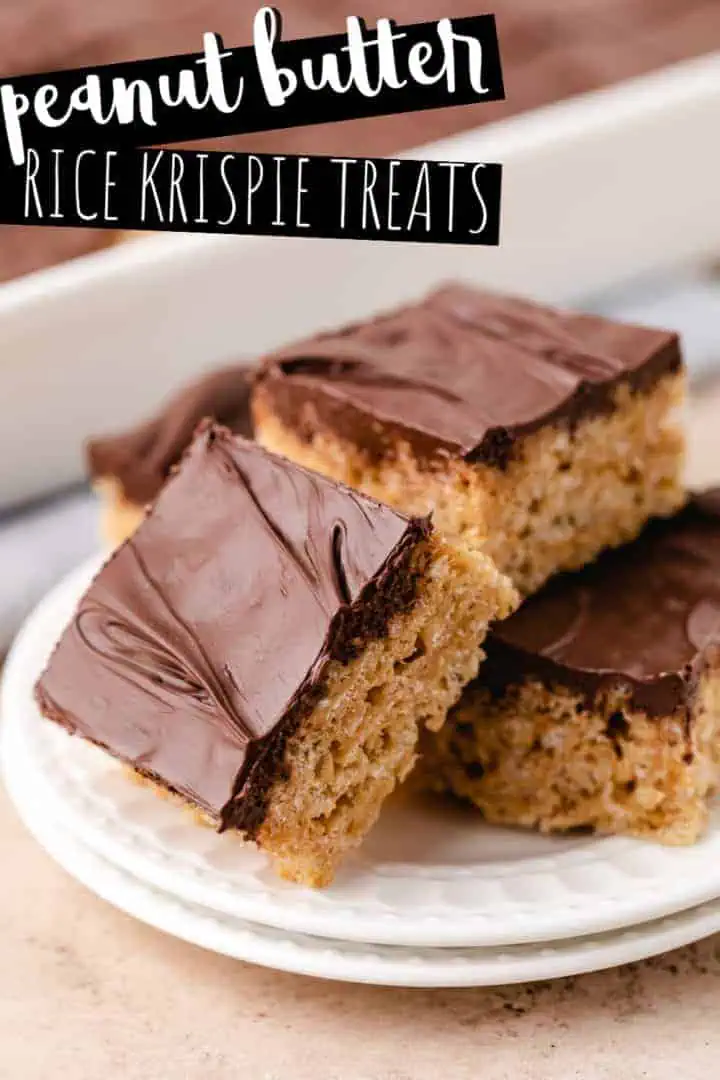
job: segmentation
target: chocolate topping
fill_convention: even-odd
[[[252,427],[249,406],[251,370],[244,366],[232,366],[212,372],[184,388],[164,406],[154,418],[123,434],[90,441],[87,446],[88,467],[93,478],[112,478],[118,481],[125,497],[131,502],[143,504],[151,501],[160,491],[171,471],[189,445],[199,422],[210,417],[240,435],[252,437]]]
[[[449,285],[416,303],[386,315],[285,348],[266,359],[258,380],[260,408],[266,405],[302,438],[310,438],[319,429],[333,432],[371,456],[391,455],[399,438],[409,442],[418,456],[428,458],[443,454],[504,468],[518,439],[550,422],[574,424],[584,416],[613,408],[614,389],[622,382],[639,392],[649,388],[664,374],[682,366],[677,334],[610,322],[602,318],[546,308],[518,298],[503,297],[459,285]]]
[[[559,576],[509,618],[496,626],[486,644],[487,659],[481,673],[481,680],[497,692],[528,677],[566,685],[591,700],[599,693],[617,687],[629,688],[635,707],[654,715],[667,715],[690,701],[700,670],[720,646],[720,489],[698,495],[672,519],[653,521],[634,543],[602,555],[597,562],[577,573]]]
[[[89,588],[38,684],[37,694],[43,713],[204,808],[222,828],[232,825],[253,832],[263,820],[268,789],[280,773],[283,742],[319,698],[330,660],[348,661],[368,639],[384,636],[391,616],[413,604],[419,570],[409,565],[418,543],[430,533],[429,520],[407,518],[359,494],[294,465],[222,429],[208,426],[202,431],[137,532],[111,558]]]

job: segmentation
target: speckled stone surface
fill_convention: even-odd
[[[143,926],[101,902],[62,872],[29,837],[4,796],[0,793],[0,850],[3,854],[3,883],[0,889],[0,1080],[346,1080],[679,1080],[715,1080],[720,1070],[720,936],[657,959],[606,972],[553,982],[491,990],[412,991],[335,984],[271,972],[206,953]],[[691,476],[700,483],[720,479],[720,397],[696,407],[691,440]]]

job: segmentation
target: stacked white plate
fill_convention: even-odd
[[[8,790],[27,826],[52,856],[87,887],[126,912],[181,939],[248,961],[308,975],[389,985],[422,986],[490,985],[555,977],[613,966],[668,950],[720,931],[720,810],[716,810],[707,836],[692,848],[669,848],[624,838],[566,837],[552,839],[488,826],[469,810],[404,795],[387,807],[377,828],[328,890],[312,891],[276,880],[261,852],[231,836],[198,826],[175,803],[130,780],[124,771],[100,752],[41,719],[33,700],[33,684],[97,564],[83,567],[48,595],[27,623],[8,659],[3,688],[3,764]]]

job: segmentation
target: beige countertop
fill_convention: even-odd
[[[345,985],[271,972],[207,953],[152,930],[115,911],[66,876],[31,839],[0,792],[0,850],[3,854],[0,893],[0,1080],[382,1080],[680,1080],[715,1080],[720,1072],[720,936],[657,959],[607,972],[546,983],[489,990],[412,991]],[[693,412],[690,476],[699,484],[720,478],[720,400],[705,399]]]

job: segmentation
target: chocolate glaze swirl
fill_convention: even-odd
[[[635,542],[605,555],[578,573],[559,576],[506,620],[496,626],[486,644],[487,659],[481,671],[481,681],[498,692],[526,678],[538,678],[548,683],[562,683],[590,699],[615,686],[627,688],[636,707],[654,715],[667,715],[690,701],[699,673],[711,658],[720,659],[720,488],[693,496],[686,507],[671,519],[652,522]]]
[[[431,527],[426,519],[409,519],[361,495],[274,456],[218,427],[203,430],[138,531],[114,554],[91,585],[38,684],[37,695],[44,713],[201,806],[224,828],[231,824],[251,832],[262,822],[268,789],[279,773],[284,740],[318,699],[330,660],[349,661],[369,639],[384,636],[391,616],[414,602],[418,570],[409,571],[410,558]]]
[[[176,395],[150,420],[122,434],[90,440],[86,448],[88,469],[93,479],[114,478],[128,501],[142,505],[151,501],[158,493],[191,441],[200,420],[211,418],[240,435],[253,437],[249,403],[252,372],[247,366],[231,366],[210,373],[185,387]]]
[[[601,318],[546,308],[519,298],[497,296],[462,285],[448,285],[419,302],[386,315],[284,348],[264,360],[256,389],[258,412],[269,409],[302,438],[310,438],[319,430],[330,431],[372,456],[392,455],[399,438],[408,441],[418,456],[452,455],[505,467],[519,438],[554,420],[574,424],[583,416],[612,408],[614,390],[622,381],[638,392],[651,387],[661,376],[682,366],[676,334],[616,323]]]

